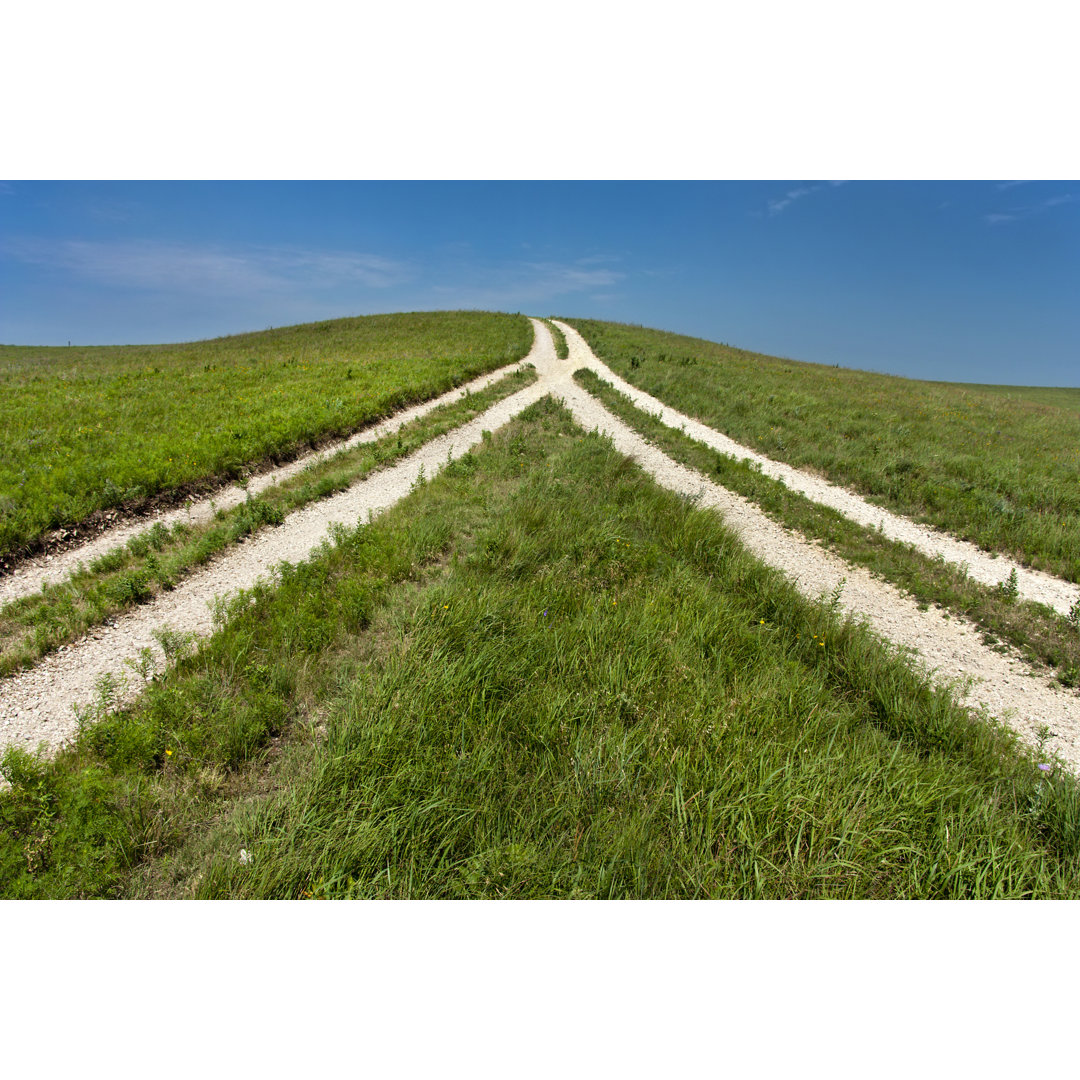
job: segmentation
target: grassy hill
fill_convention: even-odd
[[[77,525],[98,512],[119,506],[138,507],[153,496],[204,490],[261,463],[286,459],[324,439],[349,433],[409,403],[435,396],[470,378],[523,357],[532,344],[532,328],[524,316],[473,312],[437,312],[347,318],[178,345],[66,348],[0,346],[0,396],[4,400],[5,423],[0,432],[0,558],[34,547],[49,529]]]
[[[187,576],[247,538],[282,523],[286,515],[347,488],[367,476],[398,461],[440,435],[460,427],[496,403],[535,380],[537,374],[531,365],[522,364],[485,388],[450,403],[443,404],[378,439],[340,450],[262,489],[231,508],[218,507],[211,519],[175,521],[170,529],[160,522],[129,537],[127,541],[81,564],[63,580],[0,605],[0,677],[34,665],[44,656],[79,639],[93,628],[177,586]]]
[[[48,762],[16,748],[0,764],[11,786],[0,793],[0,895],[7,897],[933,898],[1080,897],[1080,793],[1074,777],[1025,749],[1008,729],[973,719],[897,654],[828,603],[815,603],[747,553],[719,516],[661,488],[603,438],[583,432],[559,403],[546,397],[369,524],[339,529],[313,557],[235,600],[214,636],[198,645],[162,636],[176,666],[123,708],[105,685],[71,745]],[[767,454],[841,429],[826,458],[855,470],[876,426],[903,419],[930,442],[892,432],[879,454],[907,452],[919,473],[948,478],[950,455],[975,455],[969,430],[992,415],[1004,436],[1034,447],[1042,423],[1044,464],[1065,449],[1066,410],[1040,402],[798,364],[638,328],[578,321],[597,352],[628,378],[689,413],[688,402],[766,432]],[[389,375],[424,370],[417,388],[522,356],[532,338],[516,317],[453,313],[338,322],[343,340],[292,374],[291,396],[342,379],[341,343],[356,329],[355,355],[370,358],[368,408],[406,392]],[[468,403],[265,498],[268,521],[405,453],[481,403]],[[184,551],[161,547],[97,569],[104,590]],[[291,367],[275,346],[256,364],[240,346],[222,364],[222,387],[259,365],[266,381]],[[438,333],[449,343],[402,366],[401,342]],[[144,399],[180,401],[170,386],[123,371]],[[252,505],[213,525],[246,536]],[[24,394],[45,396],[22,357]],[[490,394],[491,401],[533,378],[527,370]],[[174,378],[198,376],[190,354]],[[868,429],[843,439],[850,416]]]
[[[814,469],[835,483],[851,487],[881,505],[1075,582],[1080,576],[1080,391],[933,383],[771,357],[725,345],[641,327],[568,318],[598,356],[622,378],[668,404],[774,459]]]
[[[14,787],[0,794],[0,891],[7,896],[398,897],[1075,897],[1080,891],[1080,803],[1072,777],[1040,772],[1010,733],[970,719],[862,630],[812,602],[745,552],[717,516],[663,490],[597,436],[586,436],[552,399],[545,399],[367,527],[338,531],[331,546],[269,587],[236,601],[228,625],[130,709],[102,704],[73,747],[48,765],[13,751],[4,763]]]

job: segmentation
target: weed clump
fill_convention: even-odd
[[[998,591],[1003,600],[1010,604],[1015,604],[1019,598],[1019,590],[1017,572],[1014,567],[1010,572],[1009,577],[998,585]]]

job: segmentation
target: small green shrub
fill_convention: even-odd
[[[89,565],[90,572],[94,574],[105,574],[118,569],[125,564],[128,558],[128,552],[123,548],[116,548],[92,560]]]
[[[1010,572],[1009,577],[998,585],[998,590],[1001,597],[1007,602],[1014,605],[1019,599],[1019,592],[1017,572],[1014,567]]]
[[[152,594],[149,584],[150,576],[146,570],[137,570],[121,575],[109,583],[105,589],[105,594],[110,602],[120,607],[133,606],[150,598]]]

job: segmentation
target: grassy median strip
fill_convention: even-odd
[[[380,440],[344,450],[267,489],[230,510],[219,510],[214,520],[192,525],[178,523],[170,529],[158,524],[98,558],[59,584],[46,586],[41,592],[10,602],[0,609],[0,677],[34,665],[42,656],[83,636],[88,630],[178,584],[188,574],[240,540],[268,526],[280,525],[288,514],[310,503],[345,489],[377,469],[401,459],[433,439],[473,419],[489,407],[535,381],[536,370],[529,364],[460,401],[439,407]]]
[[[1028,660],[1048,665],[1059,682],[1068,688],[1080,686],[1080,626],[1044,605],[1019,600],[1007,585],[992,588],[968,578],[962,569],[941,559],[930,558],[910,545],[888,539],[876,530],[851,521],[835,509],[820,505],[765,474],[749,461],[734,459],[669,427],[636,406],[628,398],[587,368],[576,371],[574,379],[635,431],[675,459],[760,506],[775,521],[821,543],[850,563],[864,566],[911,594],[923,605],[935,604],[966,617],[983,628],[985,641],[992,646],[1002,640],[1016,647]]]
[[[568,347],[565,336],[562,330],[549,319],[545,319],[544,321],[552,335],[556,353],[557,359],[566,359],[568,356]]]
[[[773,459],[817,470],[835,484],[854,488],[875,503],[1070,581],[1080,581],[1080,396],[1076,390],[1013,387],[992,389],[914,380],[766,356],[699,339],[616,323],[570,319],[598,356],[621,377],[665,403]]]
[[[5,423],[0,430],[0,566],[40,544],[48,530],[76,526],[112,508],[135,509],[158,497],[211,490],[257,464],[294,458],[311,446],[350,433],[409,404],[434,397],[474,377],[524,357],[532,344],[533,330],[525,316],[462,311],[381,315],[339,319],[177,345],[59,348],[0,346],[0,398],[4,401]]]
[[[581,434],[566,411],[547,397],[369,525],[340,530],[320,554],[237,600],[219,632],[128,708],[113,709],[106,690],[93,722],[51,763],[10,750],[1,765],[12,786],[0,794],[0,891],[6,896],[411,897],[1070,897],[1080,896],[1080,799],[1075,779],[1025,752],[1003,727],[975,722],[864,629],[801,596],[782,576],[751,557],[717,515],[660,488],[600,436]]]

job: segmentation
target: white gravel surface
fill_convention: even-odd
[[[910,544],[928,556],[966,567],[969,578],[990,586],[1005,582],[1015,568],[1020,598],[1044,604],[1065,615],[1080,598],[1080,586],[1023,566],[1003,556],[989,553],[972,544],[874,505],[853,492],[789,465],[775,461],[738,443],[700,422],[665,405],[661,401],[628,383],[613,372],[590,352],[578,367],[588,367],[633,401],[639,408],[659,418],[664,423],[730,457],[749,460],[760,467],[762,472],[815,502],[835,509],[851,520],[881,531],[889,539]]]
[[[210,520],[217,509],[229,510],[245,500],[247,492],[239,486],[230,485],[187,506],[161,512],[108,529],[79,547],[54,555],[43,555],[26,561],[10,574],[0,579],[0,605],[37,592],[46,584],[60,583],[82,564],[125,544],[128,539],[146,531],[159,522],[168,527],[178,521],[193,524]],[[250,477],[247,491],[255,495],[319,462],[360,444],[376,441],[440,406],[458,401],[468,393],[475,393],[514,371],[523,363],[532,360],[532,353],[521,361],[505,366],[462,385],[447,393],[396,413],[387,419],[316,451],[304,455],[287,464]]]
[[[806,596],[829,593],[846,578],[839,605],[861,617],[884,638],[915,651],[936,680],[951,686],[970,679],[971,686],[960,690],[962,701],[1012,725],[1031,744],[1043,724],[1053,733],[1047,746],[1080,771],[1080,700],[1033,676],[1019,656],[999,654],[983,645],[975,627],[935,610],[919,612],[916,603],[893,587],[783,529],[752,504],[673,461],[627,427],[573,381],[571,372],[586,365],[611,378],[576,331],[560,322],[571,352],[567,360],[557,361],[548,329],[535,319],[536,341],[527,359],[536,365],[539,377],[535,384],[500,402],[468,424],[429,443],[408,458],[357,483],[349,490],[293,513],[281,527],[265,531],[185,581],[181,586],[42,661],[36,668],[0,682],[0,751],[8,744],[59,746],[75,729],[74,705],[92,701],[96,680],[105,672],[123,676],[125,658],[135,659],[143,647],[152,648],[159,671],[165,664],[152,632],[161,626],[205,636],[212,628],[210,605],[214,598],[254,584],[281,561],[297,562],[309,556],[334,521],[350,525],[391,505],[407,493],[422,469],[427,477],[480,441],[483,429],[494,430],[548,392],[564,400],[581,426],[610,435],[616,448],[634,459],[663,486],[700,499],[700,505],[715,507],[754,553],[789,576]],[[140,679],[131,675],[125,697],[138,693]]]

